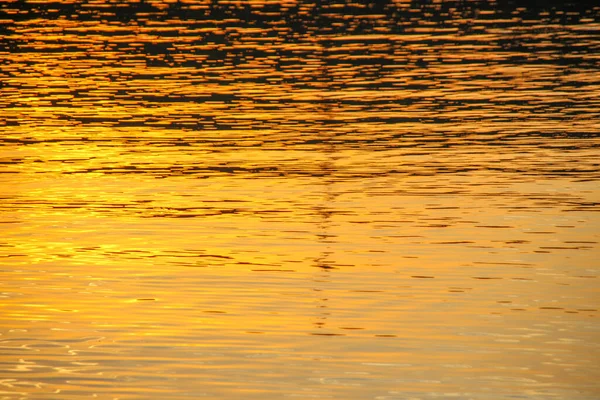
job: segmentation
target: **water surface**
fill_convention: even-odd
[[[320,398],[349,399],[597,399],[600,395],[598,296],[600,77],[599,10],[555,2],[528,8],[480,1],[409,2],[231,1],[52,2],[43,0],[0,3],[1,44],[0,91],[0,394],[1,398],[70,399],[94,396],[107,399],[190,398],[241,399]]]

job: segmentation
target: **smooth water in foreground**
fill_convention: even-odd
[[[599,287],[600,117],[600,10],[554,3],[530,9],[490,2],[330,1],[98,1],[56,2],[42,0],[0,2],[0,280],[0,399],[168,399],[175,398],[262,399],[306,398],[401,400],[414,399],[598,399],[600,395]]]

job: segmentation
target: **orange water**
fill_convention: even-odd
[[[554,10],[502,7],[487,3],[447,2],[421,5],[392,0],[375,7],[299,1],[176,2],[8,2],[1,3],[2,44],[0,82],[0,398],[67,399],[96,397],[105,399],[192,398],[239,399],[327,398],[340,399],[597,399],[600,395],[598,296],[600,77],[599,10],[558,5]]]

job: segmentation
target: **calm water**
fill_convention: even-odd
[[[382,1],[377,3],[309,0],[264,1],[113,1],[55,2],[38,0],[0,2],[0,274],[0,399],[159,399],[182,398],[243,399],[325,398],[336,399],[600,399],[599,247],[600,157],[600,10],[554,2],[531,9],[482,1]]]

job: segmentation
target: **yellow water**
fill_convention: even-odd
[[[368,7],[367,2],[243,1],[49,2],[1,2],[0,140],[0,398],[63,399],[159,399],[182,398],[247,399],[320,398],[347,399],[596,399],[600,397],[599,300],[599,167],[600,123],[599,10],[557,3],[532,9],[473,2],[412,3],[395,0]]]

